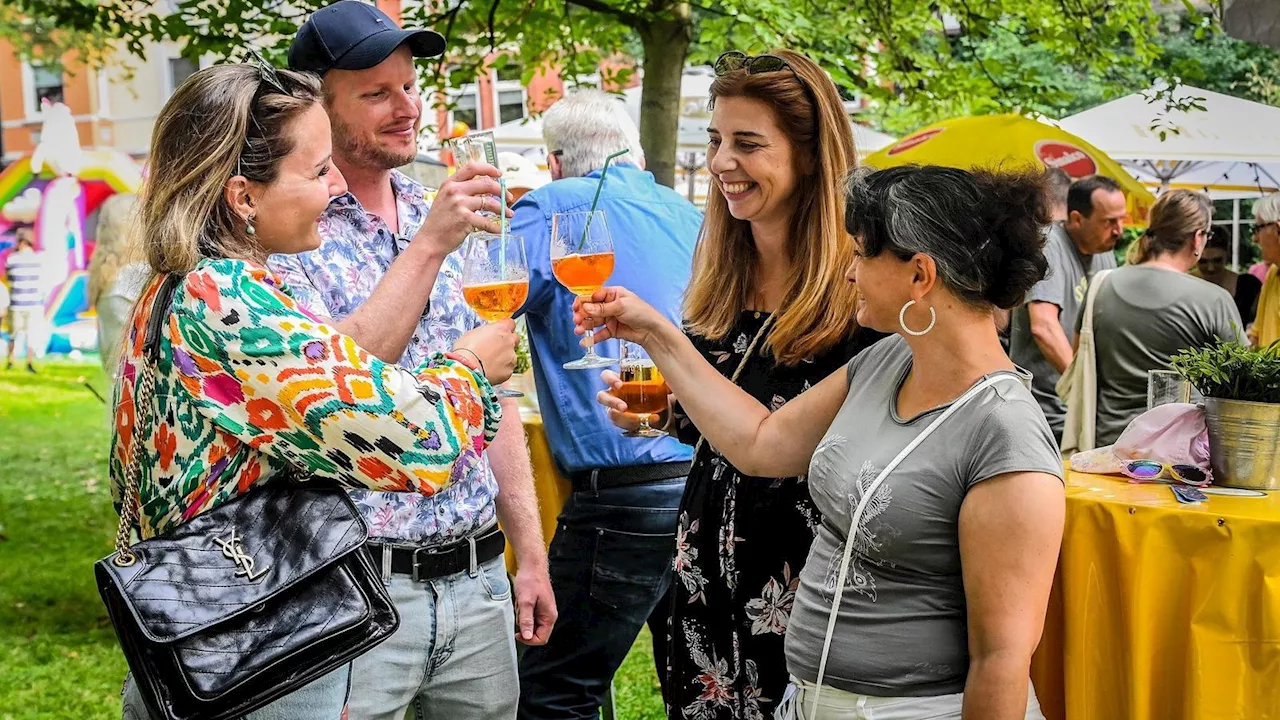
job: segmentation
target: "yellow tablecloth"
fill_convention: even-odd
[[[522,408],[521,415],[528,443],[536,493],[539,503],[539,510],[544,540],[548,547],[556,529],[558,516],[571,491],[571,485],[557,470],[549,447],[541,417],[538,413]],[[517,571],[514,550],[508,541],[506,556],[508,571],[513,574]]]
[[[1064,542],[1043,638],[1033,666],[1033,678],[1048,720],[1280,720],[1280,492],[1261,498],[1213,497],[1199,506],[1179,505],[1168,486],[1131,484],[1122,479],[1073,473],[1069,474]]]

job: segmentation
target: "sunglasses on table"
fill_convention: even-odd
[[[1212,474],[1197,466],[1186,464],[1168,464],[1153,460],[1133,460],[1126,463],[1121,469],[1122,473],[1133,480],[1140,482],[1159,482],[1167,475],[1175,481],[1180,483],[1197,487],[1203,487],[1209,485],[1212,481]]]

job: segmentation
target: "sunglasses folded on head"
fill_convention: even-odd
[[[1169,464],[1154,460],[1133,460],[1127,462],[1122,466],[1121,471],[1124,475],[1137,482],[1161,482],[1167,477],[1179,483],[1199,487],[1208,486],[1212,481],[1212,473],[1205,470],[1199,466],[1187,464]]]

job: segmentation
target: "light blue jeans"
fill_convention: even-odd
[[[244,716],[244,720],[341,720],[349,688],[350,666],[344,666],[308,685],[266,706]],[[123,693],[123,720],[152,720],[146,709],[144,702],[131,675],[126,678]]]
[[[415,720],[514,720],[520,693],[516,661],[514,612],[511,585],[501,556],[480,565],[474,575],[467,571],[419,583],[402,574],[390,575],[389,591],[400,616],[400,626],[390,638],[353,662],[349,720],[402,720],[408,708]]]

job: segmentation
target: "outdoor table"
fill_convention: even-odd
[[[1042,641],[1033,663],[1032,676],[1047,720],[1155,720],[1228,719],[1266,720],[1280,718],[1280,492],[1253,498],[1215,496],[1200,505],[1180,505],[1166,484],[1129,484],[1128,479],[1068,472],[1064,539]]]

